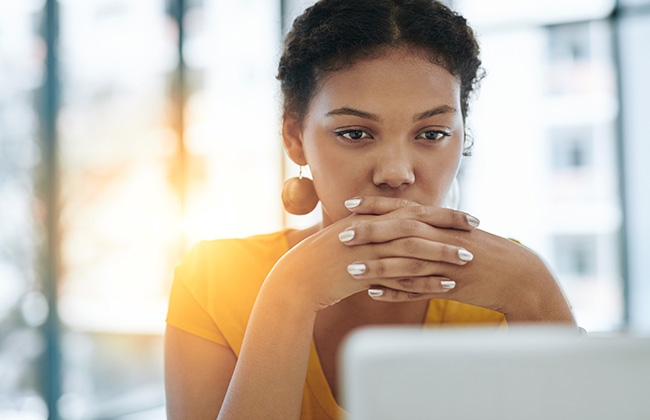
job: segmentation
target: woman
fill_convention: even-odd
[[[297,165],[310,167],[315,192],[322,205],[322,223],[307,230],[290,230],[245,239],[204,242],[195,247],[177,269],[170,303],[166,341],[166,384],[169,419],[215,419],[304,419],[339,418],[343,412],[337,403],[337,351],[345,335],[357,327],[372,325],[502,324],[516,322],[553,322],[574,325],[572,314],[552,274],[535,254],[513,242],[479,230],[476,217],[441,207],[451,190],[465,147],[465,124],[469,97],[480,76],[477,42],[465,20],[434,0],[322,0],[299,17],[288,35],[278,74],[284,95],[283,138],[287,153]],[[289,204],[309,198],[309,182],[303,179],[287,190]]]

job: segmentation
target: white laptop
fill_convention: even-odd
[[[341,356],[341,376],[342,404],[348,413],[347,420],[418,420],[422,419],[461,420],[556,420],[565,419],[606,420],[650,420],[650,338],[619,335],[607,337],[577,337],[575,332],[552,328],[542,328],[529,326],[507,331],[468,328],[458,329],[365,329],[352,334],[345,344]]]

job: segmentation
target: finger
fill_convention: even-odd
[[[347,209],[356,214],[368,214],[379,215],[388,213],[404,207],[419,205],[417,203],[404,199],[373,196],[365,196],[363,197],[357,197],[344,201]]]
[[[360,262],[356,262],[348,265],[347,270],[350,275],[357,279],[369,279],[373,280],[380,279],[395,279],[412,277],[433,276],[439,276],[443,274],[447,264],[442,262],[434,262],[420,259],[398,257]]]
[[[379,286],[397,291],[420,294],[445,293],[456,287],[456,282],[445,277],[437,276],[428,276],[424,277],[408,277],[396,279],[384,280],[377,280],[373,287]]]
[[[385,244],[377,249],[380,256],[402,256],[463,264],[473,259],[473,254],[461,247],[440,242],[430,239],[439,236],[436,228],[419,221],[408,219],[396,219],[394,220],[384,220],[362,223],[351,226],[339,234],[339,238],[344,244],[351,246],[369,244]]]
[[[411,219],[385,219],[356,223],[349,227],[339,234],[339,239],[344,243],[348,245],[356,245],[372,243],[382,243],[407,237],[429,238],[435,235],[434,228],[423,222]]]
[[[405,264],[412,265],[416,265],[420,263],[409,262],[408,260],[416,260],[436,262],[443,262],[462,266],[473,260],[474,255],[463,247],[417,238],[405,238],[374,246],[373,251],[374,258],[388,259],[393,258],[403,258]],[[397,265],[397,261],[387,261],[392,265]],[[369,264],[373,265],[381,263],[369,261]]]
[[[368,295],[374,300],[390,302],[403,302],[421,300],[427,300],[435,298],[440,298],[441,294],[446,293],[453,289],[448,289],[440,293],[424,293],[410,292],[398,290],[381,286],[373,286],[368,289]]]
[[[473,260],[473,254],[462,247],[448,244],[415,237],[403,238],[376,246],[376,252],[381,257],[402,257],[418,259],[437,262],[446,262],[459,265],[464,265]]]
[[[445,208],[426,206],[404,199],[371,196],[367,197],[357,197],[345,202],[347,208],[352,212],[356,214],[365,214],[382,215],[395,212],[395,217],[406,217],[421,221],[430,225],[442,228],[451,228],[469,231],[479,226],[480,222],[477,218],[467,213],[461,211]]]

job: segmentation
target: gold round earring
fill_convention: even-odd
[[[310,213],[316,206],[319,200],[314,187],[313,181],[309,178],[303,177],[302,172],[303,168],[301,165],[299,176],[288,179],[284,182],[281,196],[284,207],[287,212],[296,215],[302,215]]]

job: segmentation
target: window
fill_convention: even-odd
[[[557,25],[548,27],[549,47],[548,45],[549,60],[552,62],[560,62],[564,61],[575,62],[588,61],[591,57],[591,50],[589,28],[589,24],[570,24],[568,25]]]
[[[552,156],[551,158],[553,170],[560,172],[570,170],[584,170],[589,168],[593,163],[593,154],[592,150],[593,146],[592,132],[589,128],[581,127],[576,128],[558,129],[551,129],[549,135],[552,146]]]
[[[597,268],[596,259],[597,255],[596,244],[596,238],[592,235],[581,235],[577,236],[557,236],[552,238],[553,242],[555,267],[560,275],[572,276],[582,278],[594,276],[597,272]]]

